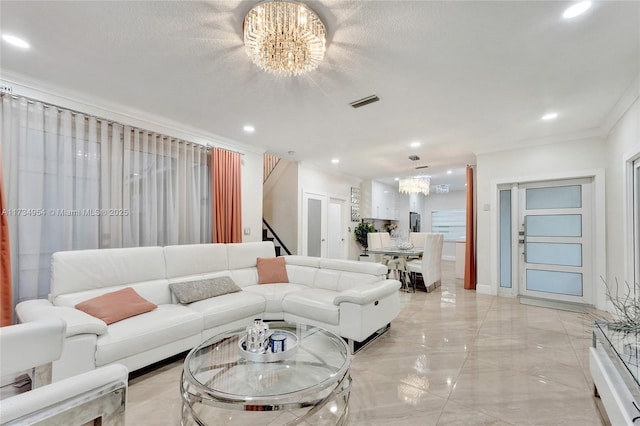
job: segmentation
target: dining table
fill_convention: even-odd
[[[394,257],[398,259],[398,267],[400,274],[401,290],[408,291],[410,283],[413,288],[413,292],[415,292],[415,280],[411,280],[409,277],[409,273],[406,268],[408,259],[413,258],[421,258],[425,248],[411,247],[413,248],[401,248],[397,246],[391,246],[387,247],[382,247],[368,250],[368,253],[373,254],[377,254]]]

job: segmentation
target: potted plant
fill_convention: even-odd
[[[367,256],[367,251],[368,245],[367,234],[370,232],[377,232],[377,231],[373,224],[362,220],[360,224],[354,229],[354,234],[357,242],[363,247],[364,251],[364,255]]]

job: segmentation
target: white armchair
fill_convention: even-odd
[[[441,282],[441,265],[443,242],[444,235],[439,233],[422,233],[424,238],[424,251],[421,259],[407,262],[406,271],[413,275],[417,273],[421,274],[427,292],[428,292],[439,286]],[[414,292],[415,290],[415,278],[413,281]]]
[[[0,400],[0,425],[44,424],[53,425],[84,425],[92,421],[104,425],[124,425],[128,374],[127,368],[119,364],[115,364],[65,379],[51,384],[51,363],[61,356],[66,325],[63,320],[47,320],[9,326],[0,328],[0,357],[2,361],[0,373],[3,377],[9,377],[26,372],[32,372],[32,390]]]

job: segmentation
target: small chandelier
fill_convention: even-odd
[[[430,191],[430,178],[423,176],[417,176],[413,177],[405,178],[399,180],[399,192],[407,194],[416,193],[421,193],[425,195],[429,195]]]
[[[284,76],[299,75],[317,68],[324,56],[325,50],[325,26],[316,13],[303,4],[284,0],[273,0],[260,3],[251,9],[246,15],[243,23],[244,41],[248,55],[259,68],[274,74]]]

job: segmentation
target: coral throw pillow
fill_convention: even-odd
[[[154,310],[158,306],[141,297],[132,287],[128,287],[121,290],[109,293],[87,300],[75,305],[75,308],[80,310],[103,321],[108,325],[127,318]]]
[[[285,260],[284,257],[277,257],[275,258],[257,258],[257,268],[259,280],[259,284],[278,283],[287,283],[289,282],[285,264]]]

